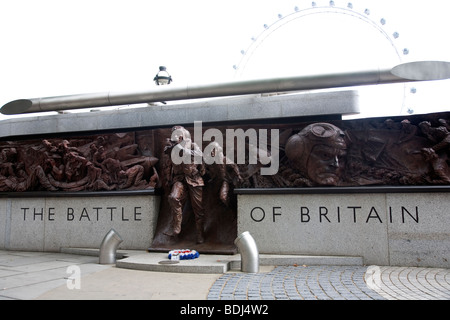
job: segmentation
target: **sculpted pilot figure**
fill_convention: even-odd
[[[174,152],[187,154],[191,161],[182,161],[179,163],[173,161],[169,161],[171,166],[168,179],[171,186],[171,191],[168,197],[170,207],[170,211],[173,219],[172,222],[171,230],[166,234],[170,236],[176,236],[181,232],[181,228],[183,208],[188,196],[195,216],[197,243],[204,243],[204,209],[202,199],[204,182],[202,177],[205,173],[205,168],[203,162],[199,164],[194,163],[194,155],[201,156],[201,150],[191,139],[189,131],[179,125],[172,128],[171,145],[166,146],[164,152],[174,155]]]
[[[220,183],[219,196],[220,201],[226,206],[228,206],[230,201],[229,195],[231,187],[237,183],[241,183],[243,179],[240,174],[238,166],[229,159],[223,154],[223,149],[218,142],[211,142],[207,148],[210,147],[211,152],[210,155],[214,162],[211,164],[207,165],[207,172],[211,180],[207,182],[214,180],[216,180]],[[205,157],[207,154],[207,150],[205,147]]]
[[[285,149],[286,154],[294,167],[301,172],[311,181],[313,185],[338,185],[343,172],[347,146],[344,138],[344,134],[342,130],[331,124],[327,123],[315,123],[306,127],[300,132],[290,137],[286,144]]]

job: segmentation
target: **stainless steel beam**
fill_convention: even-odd
[[[229,96],[264,93],[284,92],[356,86],[408,82],[450,79],[450,62],[436,61],[419,61],[399,65],[391,69],[362,71],[356,72],[301,76],[240,81],[210,84],[178,87],[172,85],[166,86],[160,86],[144,91],[116,93],[111,92],[83,94],[29,99],[21,99],[12,101],[4,105],[0,110],[2,114],[10,115],[17,114],[78,109],[100,107],[114,106],[167,101]]]

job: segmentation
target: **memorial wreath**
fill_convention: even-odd
[[[168,259],[174,260],[171,258],[175,258],[177,257],[180,259],[178,260],[183,260],[194,259],[199,257],[199,253],[195,250],[185,249],[177,249],[169,251]]]

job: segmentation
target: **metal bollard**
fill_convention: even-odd
[[[248,231],[245,231],[236,238],[234,242],[238,248],[241,255],[241,271],[249,273],[259,273],[259,254],[257,246],[255,241]]]
[[[117,232],[113,229],[111,229],[105,236],[101,244],[100,248],[99,263],[102,264],[114,264],[116,261],[116,251],[118,246],[123,240]]]

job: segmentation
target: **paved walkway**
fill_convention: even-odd
[[[208,299],[241,300],[241,299],[258,300],[355,300],[450,300],[450,269],[427,268],[387,267],[369,266],[371,267],[353,266],[280,266],[267,273],[250,274],[240,273],[226,273],[214,283],[209,292]]]
[[[200,300],[263,299],[308,300],[312,299],[325,300],[360,300],[406,299],[425,300],[450,300],[450,269],[365,266],[261,266],[259,273],[253,274],[238,272],[229,272],[222,274],[194,274],[159,272],[123,269],[110,265],[98,265],[98,257],[58,253],[7,251],[0,251],[0,300],[17,300],[50,299],[54,300],[99,299]]]

